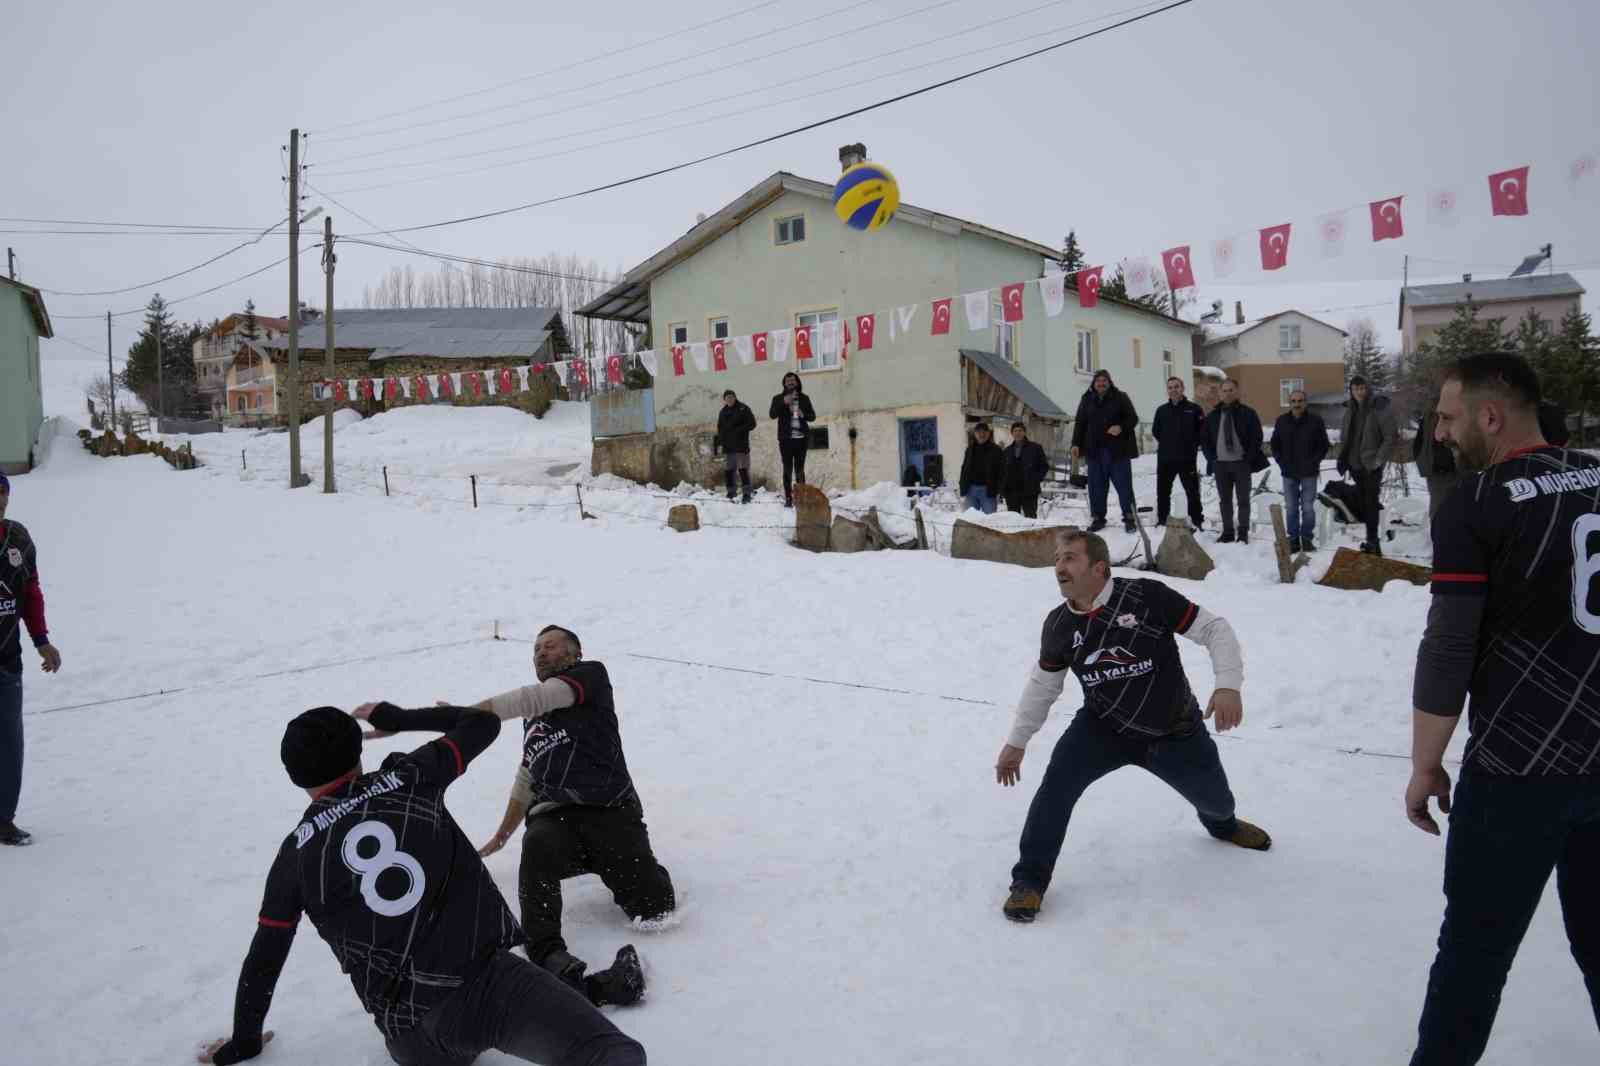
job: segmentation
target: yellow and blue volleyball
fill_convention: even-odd
[[[855,164],[844,171],[834,188],[834,209],[840,220],[852,228],[866,232],[877,230],[890,221],[898,209],[900,201],[898,182],[884,166],[868,161]]]

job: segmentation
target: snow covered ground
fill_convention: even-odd
[[[93,459],[59,422],[40,470],[15,480],[10,514],[35,533],[61,674],[26,674],[28,760],[20,820],[38,843],[0,856],[6,921],[0,923],[0,1022],[9,1063],[186,1062],[198,1040],[228,1031],[237,966],[252,933],[267,863],[304,806],[276,756],[283,721],[312,705],[478,699],[531,677],[527,639],[551,620],[573,627],[612,673],[629,754],[657,848],[683,895],[681,924],[656,936],[630,930],[596,878],[568,882],[566,925],[575,952],[600,963],[627,939],[639,943],[653,982],[647,1003],[612,1016],[662,1064],[1338,1064],[1405,1061],[1440,920],[1442,844],[1404,821],[1412,658],[1429,597],[1395,584],[1381,595],[1277,584],[1267,544],[1214,548],[1221,567],[1202,583],[1173,583],[1238,627],[1246,652],[1245,725],[1219,741],[1242,813],[1275,834],[1271,853],[1250,854],[1210,841],[1175,794],[1132,769],[1101,781],[1080,804],[1045,911],[1033,927],[1009,925],[998,913],[1031,787],[1074,708],[1074,684],[1028,753],[1019,790],[995,786],[991,767],[1056,590],[1049,574],[914,552],[811,556],[786,545],[781,507],[720,505],[707,518],[756,527],[673,534],[659,524],[672,500],[601,479],[582,486],[593,521],[579,519],[574,482],[588,467],[579,411],[558,409],[542,423],[506,412],[407,411],[339,429],[341,494],[286,490],[282,434],[194,437],[208,467],[179,474],[155,458]],[[1592,1062],[1597,1042],[1582,982],[1568,954],[1552,888],[1516,961],[1487,1062]],[[274,1001],[266,1063],[387,1063],[383,1045],[321,941],[304,927]],[[475,840],[496,826],[518,755],[509,730],[451,792],[453,812]],[[488,860],[504,892],[514,900],[517,850]],[[465,474],[483,474],[500,505],[471,508]],[[1184,642],[1182,655],[1198,689],[1212,682],[1204,652]],[[381,466],[415,496],[382,497]],[[320,431],[307,430],[307,472],[320,460]]]

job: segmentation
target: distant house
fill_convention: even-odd
[[[1310,395],[1343,391],[1345,331],[1295,310],[1274,314],[1255,322],[1206,327],[1207,335],[1202,347],[1207,365],[1216,367],[1239,384],[1242,401],[1255,409],[1265,422],[1287,412],[1289,394],[1298,389]]]
[[[34,449],[43,419],[39,340],[54,335],[42,295],[39,290],[0,276],[0,473],[22,473],[31,470],[34,462]]]
[[[221,417],[230,410],[228,399],[229,376],[244,337],[245,314],[234,312],[208,329],[194,342],[193,349],[197,389],[207,401],[212,417]],[[257,343],[269,343],[288,330],[288,319],[257,315]]]
[[[1051,449],[1065,447],[1068,423],[1096,368],[1108,368],[1147,422],[1163,398],[1165,377],[1189,375],[1192,325],[1148,308],[1106,298],[1085,309],[1069,284],[1059,316],[1047,316],[1036,280],[1056,265],[1053,247],[903,202],[892,223],[870,235],[846,228],[833,216],[831,184],[778,171],[631,270],[611,290],[578,310],[579,316],[647,325],[658,360],[650,410],[629,426],[609,426],[595,439],[594,470],[657,483],[714,482],[721,477],[711,450],[721,393],[731,388],[756,411],[759,424],[751,439],[755,476],[775,483],[780,472],[775,429],[767,410],[785,372],[798,372],[817,412],[806,471],[812,483],[843,489],[901,479],[907,466],[954,481],[972,421],[990,418],[1003,442],[1010,422],[1022,422]],[[815,326],[821,341],[809,359],[743,364],[736,358],[737,344],[759,332]],[[673,372],[672,346],[728,339],[727,370]],[[988,325],[969,330],[962,296],[991,289]],[[1022,281],[1023,320],[1002,322],[1000,287]],[[952,298],[949,333],[932,334],[933,301]],[[872,349],[861,352],[858,315],[876,315]],[[865,152],[859,145],[840,152],[847,165]],[[911,317],[903,329],[890,319],[903,307]],[[854,336],[846,356],[842,339],[845,327]]]
[[[322,411],[324,403],[312,401],[313,385],[325,379],[340,380],[424,375],[489,370],[555,361],[572,350],[558,308],[485,309],[481,308],[443,308],[439,309],[335,310],[334,367],[330,374],[326,361],[326,324],[320,312],[304,309],[298,332],[302,414],[306,419]],[[238,423],[282,422],[287,418],[288,340],[286,330],[255,343],[239,340],[226,375],[228,420]],[[459,396],[431,402],[521,405],[521,395],[486,394],[481,397]],[[370,412],[391,406],[380,394],[370,403],[352,395],[344,405]]]
[[[1409,354],[1454,318],[1459,309],[1469,304],[1483,308],[1485,318],[1500,318],[1509,330],[1532,309],[1553,326],[1569,311],[1581,309],[1581,298],[1586,289],[1567,273],[1475,280],[1468,274],[1458,283],[1402,287],[1400,296],[1399,319],[1403,354]]]

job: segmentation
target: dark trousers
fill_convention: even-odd
[[[467,1066],[490,1047],[541,1066],[644,1066],[647,1057],[641,1045],[621,1032],[583,997],[552,974],[505,950],[494,956],[470,982],[426,1013],[419,1025],[402,1036],[386,1040],[390,1057],[400,1066]]]
[[[1223,534],[1235,533],[1235,504],[1238,511],[1237,528],[1239,533],[1247,533],[1251,523],[1250,499],[1251,493],[1251,465],[1248,460],[1226,461],[1214,462],[1214,473],[1218,491]]]
[[[779,445],[782,464],[784,489],[786,497],[792,496],[792,485],[796,482],[806,484],[805,461],[808,444],[805,440],[780,439]]]
[[[1131,472],[1131,461],[1124,457],[1114,456],[1109,449],[1102,449],[1088,457],[1087,472],[1091,515],[1093,519],[1102,520],[1106,517],[1109,487],[1115,486],[1122,515],[1127,520],[1136,514]]]
[[[1007,490],[1003,494],[1006,505],[1009,511],[1023,514],[1025,517],[1036,518],[1040,494],[1036,491],[1031,493]]]
[[[1380,495],[1382,476],[1382,466],[1375,470],[1364,470],[1356,469],[1351,471],[1354,479],[1367,530],[1366,541],[1376,547],[1379,543]]]
[[[1518,777],[1480,773],[1464,770],[1454,792],[1445,853],[1444,888],[1446,907],[1411,1066],[1470,1066],[1482,1056],[1514,956],[1537,907],[1551,871],[1555,871],[1567,935],[1600,1027],[1600,776]]]
[[[638,799],[622,807],[573,806],[561,807],[529,817],[524,833],[519,882],[522,925],[528,940],[530,958],[539,963],[552,951],[566,949],[560,931],[562,904],[560,880],[589,873],[598,874],[629,919],[656,919],[672,911],[676,902],[670,876],[653,855]]]
[[[13,821],[19,800],[23,767],[22,679],[20,674],[11,674],[0,668],[0,823]]]
[[[1073,809],[1080,796],[1094,781],[1123,766],[1137,765],[1162,779],[1195,807],[1202,825],[1215,837],[1226,838],[1235,830],[1234,801],[1213,739],[1202,723],[1188,735],[1157,738],[1118,735],[1088,711],[1081,709],[1055,746],[1037,792],[1031,803],[1020,841],[1020,857],[1012,873],[1013,886],[1029,886],[1042,893],[1048,888]]]
[[[1175,478],[1180,480],[1188,503],[1188,514],[1192,525],[1197,529],[1203,524],[1203,516],[1198,472],[1194,464],[1164,463],[1157,461],[1157,525],[1164,524],[1169,518],[1173,483]]]

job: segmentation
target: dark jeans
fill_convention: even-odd
[[[805,461],[808,444],[805,440],[780,439],[779,446],[783,472],[783,484],[786,497],[792,496],[792,485],[796,482],[806,484]]]
[[[1250,499],[1251,493],[1251,465],[1248,460],[1220,461],[1213,463],[1215,478],[1218,490],[1223,534],[1235,533],[1235,503],[1238,510],[1237,530],[1241,533],[1247,533],[1251,523]]]
[[[22,717],[22,679],[20,674],[12,674],[0,669],[0,823],[11,822],[14,818],[20,794],[23,767],[24,741]]]
[[[644,1066],[647,1057],[641,1045],[621,1032],[582,996],[553,975],[508,951],[501,951],[465,986],[427,1012],[418,1026],[401,1037],[386,1040],[390,1057],[400,1066],[467,1066],[490,1047],[541,1066]]]
[[[1134,517],[1135,507],[1131,471],[1131,462],[1128,458],[1114,456],[1109,449],[1101,449],[1089,456],[1087,469],[1091,516],[1094,520],[1106,518],[1109,486],[1115,485],[1122,516],[1126,519]]]
[[[1317,493],[1318,478],[1314,476],[1298,478],[1282,476],[1281,480],[1285,500],[1286,534],[1291,539],[1312,539],[1316,529],[1316,522],[1314,506]]]
[[[1382,466],[1376,470],[1351,470],[1357,490],[1367,529],[1366,541],[1375,546],[1379,544],[1380,495],[1382,476]]]
[[[1411,1066],[1468,1066],[1479,1061],[1489,1037],[1509,969],[1553,868],[1571,951],[1581,971],[1600,1027],[1600,775],[1521,777],[1487,774],[1464,769],[1454,794],[1445,853],[1444,888],[1446,906]]]
[[[1009,511],[1020,513],[1029,518],[1036,518],[1039,498],[1039,492],[1028,493],[1017,491],[1004,491],[1004,500]]]
[[[653,856],[641,807],[636,799],[622,807],[566,806],[529,817],[524,834],[519,882],[522,925],[528,941],[530,958],[539,963],[552,951],[566,949],[560,931],[562,904],[560,880],[589,873],[597,873],[630,919],[656,919],[673,910],[676,900],[669,874]]]
[[[1175,478],[1180,480],[1188,503],[1188,514],[1192,525],[1197,529],[1203,524],[1203,516],[1198,472],[1194,464],[1162,463],[1158,461],[1157,470],[1157,525],[1164,524],[1170,515],[1170,510],[1173,482]]]
[[[1028,813],[1020,841],[1020,857],[1012,873],[1013,886],[1029,886],[1042,893],[1048,888],[1073,809],[1080,796],[1094,781],[1123,766],[1138,765],[1160,778],[1196,807],[1201,824],[1215,837],[1226,838],[1235,830],[1234,802],[1214,740],[1202,723],[1188,735],[1157,738],[1118,735],[1087,710],[1081,710],[1056,744]]]

